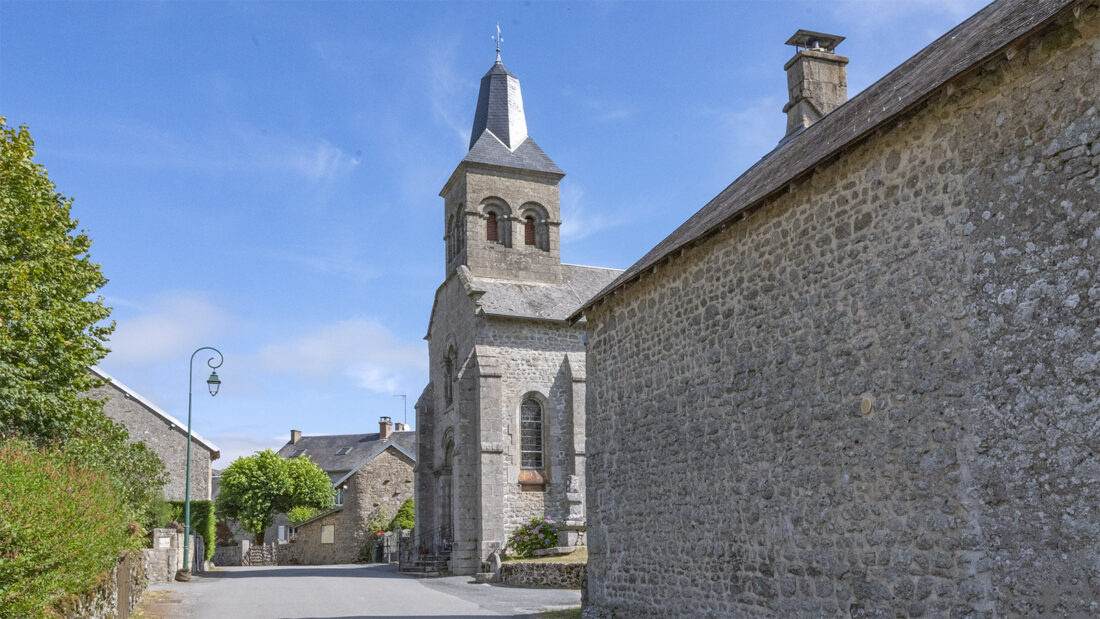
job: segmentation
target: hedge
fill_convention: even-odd
[[[139,524],[126,519],[125,505],[104,474],[75,464],[59,449],[39,449],[21,440],[6,438],[0,442],[0,617],[30,617],[44,615],[51,605],[68,594],[83,593],[96,585],[98,579],[125,551],[140,547]]]
[[[214,501],[192,500],[191,504],[190,521],[191,527],[204,538],[205,548],[205,557],[208,561],[214,556],[216,541],[216,518],[214,512]],[[174,518],[179,524],[184,522],[184,501],[169,501],[173,508]]]

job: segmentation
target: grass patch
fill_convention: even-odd
[[[587,563],[588,555],[586,548],[578,548],[577,550],[565,555],[558,555],[542,557],[516,558],[506,558],[503,562],[528,562],[551,563]]]
[[[582,607],[578,606],[573,608],[543,612],[538,615],[538,619],[580,619],[582,615]]]

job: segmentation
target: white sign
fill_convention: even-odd
[[[171,542],[170,538],[162,537],[158,539],[158,548],[165,549],[170,548]]]

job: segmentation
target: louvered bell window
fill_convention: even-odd
[[[543,469],[543,412],[540,403],[536,400],[528,398],[521,404],[521,467],[531,469]]]

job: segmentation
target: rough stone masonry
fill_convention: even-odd
[[[1100,139],[1100,17],[1095,3],[1072,3],[1008,48],[935,90],[923,104],[901,115],[709,238],[676,253],[632,283],[588,305],[587,493],[589,560],[586,616],[1095,616],[1100,613],[1100,277]]]

